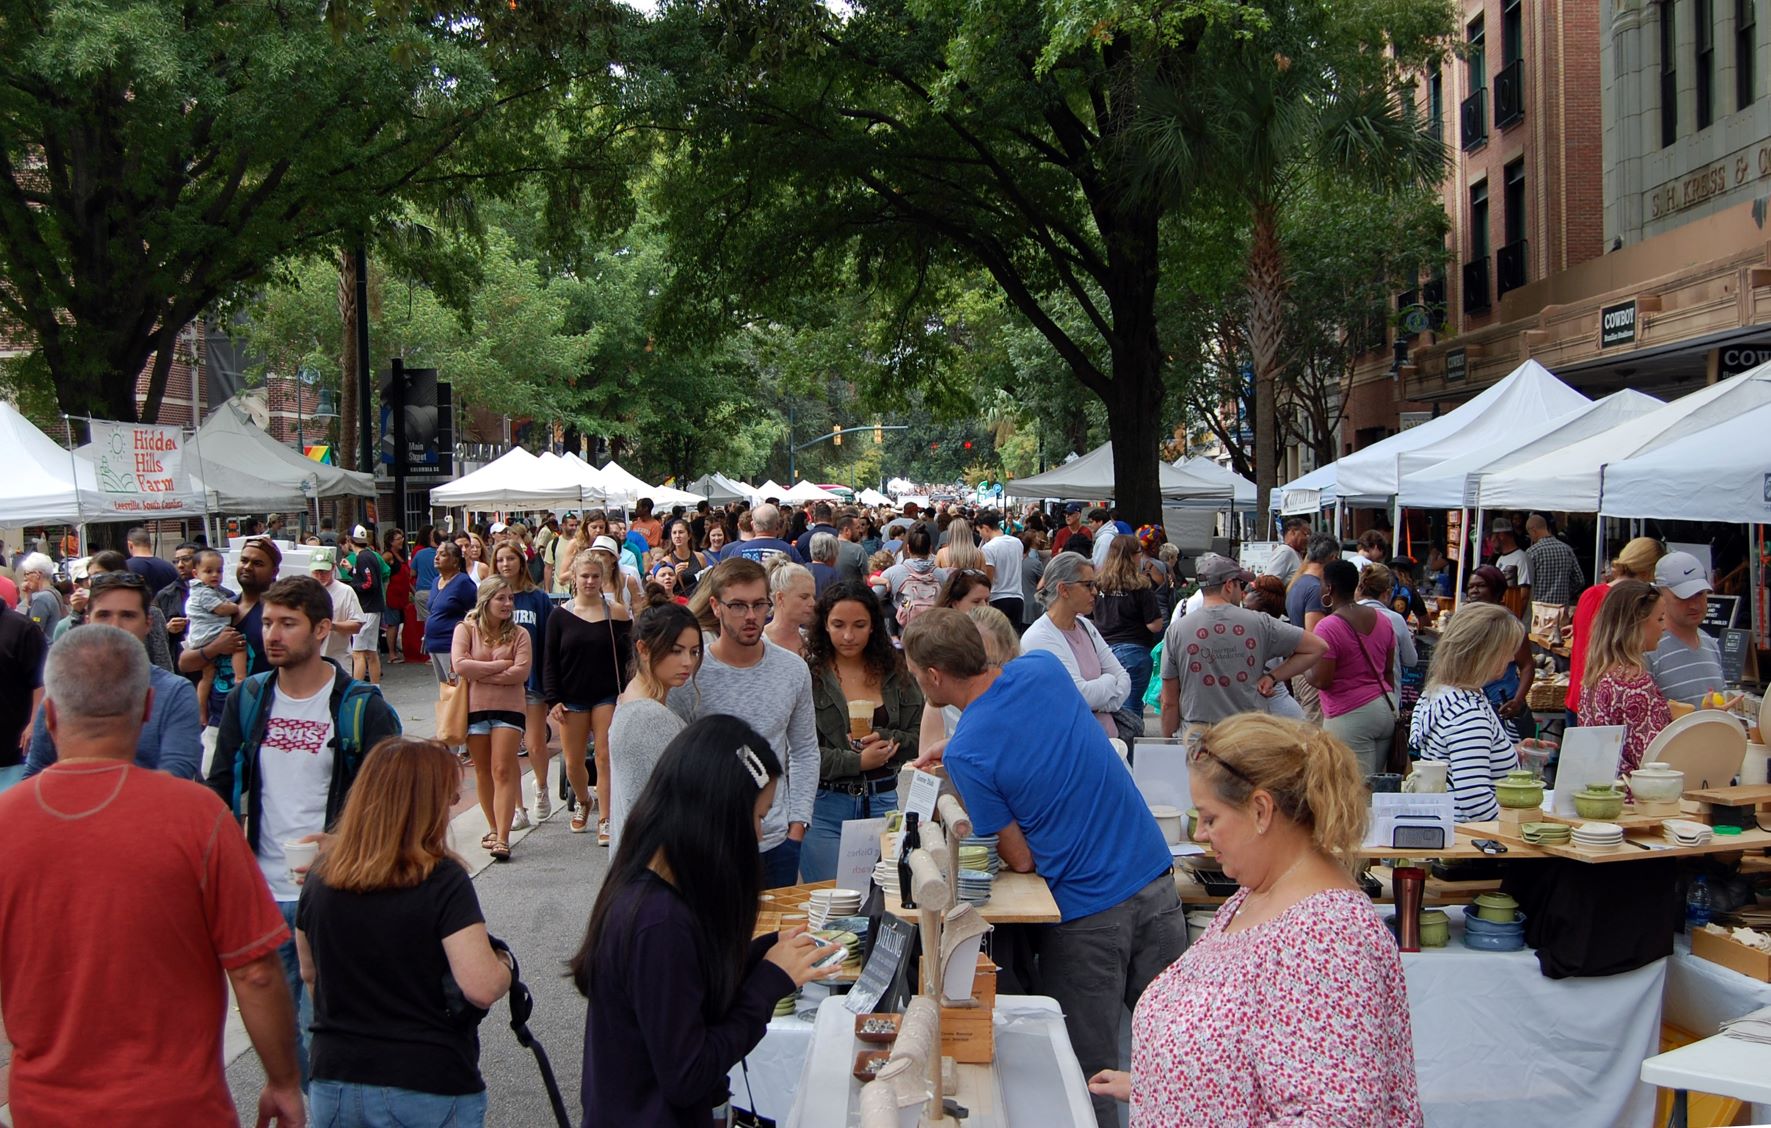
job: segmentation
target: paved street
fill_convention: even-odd
[[[531,1028],[549,1053],[575,1124],[584,1002],[564,976],[565,962],[578,945],[595,895],[607,867],[608,851],[596,846],[594,834],[571,835],[562,806],[539,828],[517,838],[511,864],[489,867],[477,843],[485,825],[465,786],[463,811],[456,817],[451,836],[459,853],[478,871],[474,883],[490,930],[511,944],[537,1001]],[[489,1090],[488,1124],[540,1126],[553,1123],[542,1083],[530,1052],[519,1047],[509,1028],[508,1004],[500,1002],[481,1028],[481,1065]],[[435,685],[428,666],[396,666],[388,669],[383,690],[398,710],[407,733],[429,734],[433,728]],[[252,1124],[263,1073],[236,1020],[230,1023],[228,1081],[244,1123]],[[527,778],[525,791],[532,805],[533,779]],[[556,761],[552,770],[556,790],[559,769]]]

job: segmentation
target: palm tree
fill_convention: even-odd
[[[1257,506],[1264,512],[1277,478],[1277,412],[1284,348],[1288,272],[1279,235],[1290,201],[1313,179],[1339,180],[1390,196],[1410,186],[1436,183],[1446,169],[1446,150],[1435,131],[1414,112],[1408,73],[1440,53],[1455,25],[1452,9],[1440,2],[1399,4],[1389,0],[1263,0],[1261,18],[1215,32],[1208,47],[1209,63],[1189,88],[1154,91],[1143,132],[1156,173],[1176,173],[1243,205],[1251,232],[1246,261],[1249,339],[1254,374],[1254,436]]]

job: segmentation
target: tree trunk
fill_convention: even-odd
[[[173,327],[169,322],[158,334],[153,364],[150,374],[148,389],[140,414],[140,422],[157,423],[176,352],[176,344],[183,326]],[[194,392],[196,375],[193,371],[192,379]]]
[[[339,438],[333,452],[338,466],[348,470],[355,470],[358,439],[358,361],[356,343],[356,318],[363,312],[358,309],[355,260],[352,253],[347,250],[339,254],[340,275],[338,297],[341,321],[339,417],[337,421]],[[346,521],[354,521],[356,501],[346,500]]]
[[[1283,304],[1286,285],[1283,260],[1279,242],[1277,209],[1269,203],[1255,206],[1248,264],[1248,289],[1250,301],[1249,337],[1254,369],[1254,397],[1253,422],[1257,514],[1270,513],[1270,495],[1277,484],[1277,389],[1283,331]],[[1269,523],[1263,516],[1258,525],[1264,539]]]

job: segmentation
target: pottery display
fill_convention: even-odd
[[[1684,790],[1684,774],[1664,763],[1654,762],[1645,764],[1626,776],[1632,795],[1639,802],[1673,802],[1680,798]]]
[[[1624,795],[1616,784],[1604,785],[1595,784],[1581,789],[1574,794],[1573,801],[1578,815],[1584,819],[1601,820],[1611,820],[1621,816],[1625,800]]]
[[[1421,912],[1419,919],[1419,938],[1422,948],[1435,948],[1448,946],[1450,934],[1449,916],[1441,910],[1430,909]]]
[[[1182,833],[1184,818],[1182,811],[1176,807],[1168,805],[1149,805],[1150,812],[1162,830],[1165,839],[1171,846],[1183,842]]]
[[[1517,769],[1508,772],[1507,776],[1495,784],[1496,797],[1502,807],[1513,809],[1533,809],[1541,807],[1544,796],[1543,782],[1529,769]]]

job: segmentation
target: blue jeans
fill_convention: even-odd
[[[836,877],[843,823],[849,820],[881,816],[898,809],[896,789],[892,787],[868,798],[820,788],[816,795],[813,822],[804,839],[800,866],[804,882],[831,880]]]
[[[312,1128],[483,1128],[487,1106],[487,1092],[455,1096],[423,1093],[399,1088],[320,1080],[314,1080],[309,1089],[309,1122]]]
[[[1137,644],[1120,643],[1110,645],[1110,650],[1129,674],[1131,686],[1129,696],[1119,712],[1141,720],[1145,711],[1145,696],[1153,674],[1153,662],[1151,649]]]
[[[775,847],[761,853],[764,889],[777,888],[794,885],[799,882],[799,867],[802,843],[787,839]]]
[[[309,1062],[310,1027],[313,1021],[312,998],[306,991],[301,976],[299,958],[293,935],[296,929],[296,914],[298,902],[277,902],[292,938],[278,949],[294,1006],[296,1021],[296,1046],[302,1084],[306,1088],[310,1077]]]

